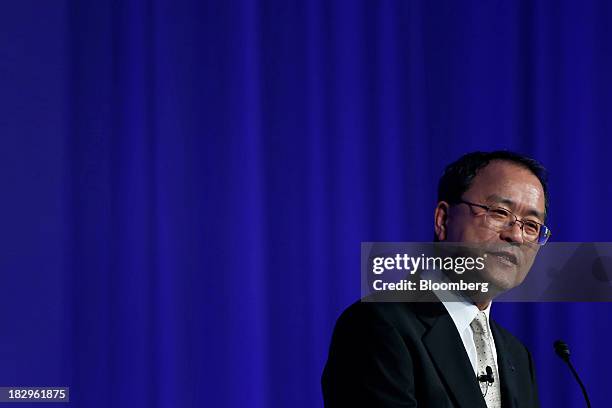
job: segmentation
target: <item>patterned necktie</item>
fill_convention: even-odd
[[[494,383],[486,382],[479,382],[486,404],[488,408],[501,408],[501,400],[500,383],[498,373],[493,354],[491,344],[491,338],[487,322],[487,317],[485,313],[480,311],[470,325],[473,331],[473,336],[476,348],[478,361],[477,370],[479,376],[486,374],[486,366],[491,367],[493,374]]]

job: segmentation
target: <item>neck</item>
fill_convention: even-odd
[[[490,300],[483,302],[475,302],[475,304],[478,308],[481,311],[485,310],[489,305],[490,304]]]

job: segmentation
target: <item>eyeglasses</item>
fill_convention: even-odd
[[[497,232],[505,231],[511,229],[515,223],[519,223],[524,240],[543,246],[547,242],[551,235],[551,230],[545,225],[532,220],[522,220],[510,211],[502,207],[489,206],[470,202],[463,200],[458,201],[471,207],[475,206],[486,210],[484,220],[488,228]]]

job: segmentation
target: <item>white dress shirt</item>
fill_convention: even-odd
[[[471,327],[471,323],[480,311],[476,305],[469,301],[464,297],[457,293],[446,291],[442,292],[438,291],[433,291],[441,301],[451,317],[456,327],[476,375],[480,374],[477,368],[477,354],[476,347],[473,336],[474,334]],[[422,278],[431,279],[432,281],[449,282],[448,278],[439,271],[427,270],[429,271],[423,271]],[[498,367],[497,358],[497,354],[494,340],[492,335],[490,335],[490,344],[497,369]],[[484,311],[487,317],[488,332],[491,333],[489,318],[490,313],[491,303],[488,306]]]

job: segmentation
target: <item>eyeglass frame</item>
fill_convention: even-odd
[[[527,242],[532,243],[538,244],[540,246],[544,246],[548,241],[552,234],[552,232],[549,227],[542,223],[536,221],[530,220],[533,222],[543,227],[547,230],[545,241],[541,244],[536,238],[536,241],[532,241],[528,240],[525,236],[524,228],[525,222],[523,219],[519,219],[519,217],[511,211],[503,207],[490,206],[482,204],[473,203],[460,198],[455,204],[465,204],[471,207],[475,206],[486,210],[485,217],[487,216],[489,211],[494,208],[498,208],[503,210],[514,216],[515,220],[511,223],[507,229],[503,229],[496,232],[499,232],[511,229],[516,223],[520,223],[520,227],[522,236]]]

